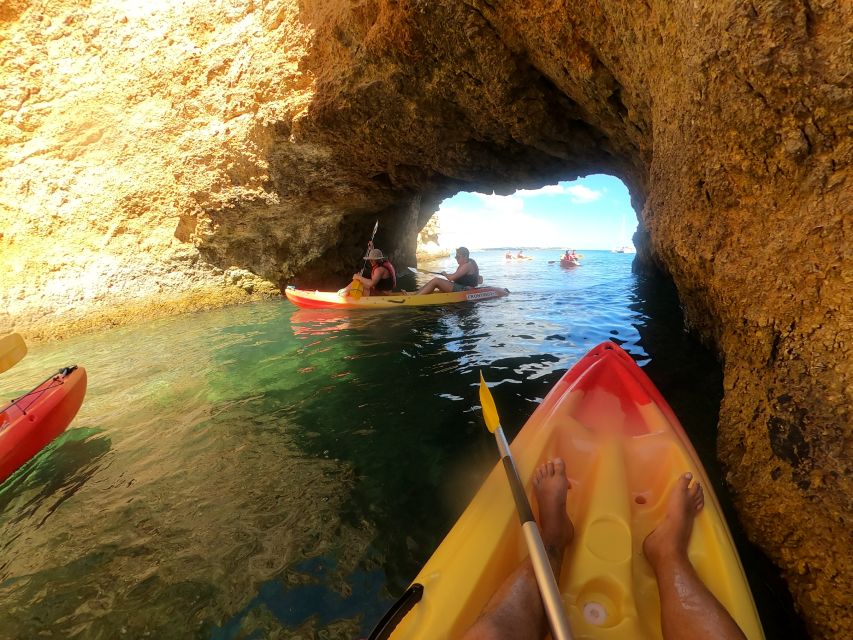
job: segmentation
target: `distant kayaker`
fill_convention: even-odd
[[[664,640],[746,640],[745,635],[728,612],[702,582],[689,560],[687,549],[694,520],[705,504],[702,486],[697,482],[691,485],[692,475],[686,472],[678,480],[669,497],[664,518],[643,542],[643,552],[656,576],[660,598],[662,631]],[[544,638],[548,630],[547,620],[531,562],[528,558],[505,580],[487,604],[482,614],[464,636],[464,640],[493,640],[527,638]],[[558,458],[540,466],[534,473],[534,491],[539,507],[539,522],[542,538],[553,570],[559,576],[565,547],[573,541],[574,529],[565,509],[569,485],[563,460]]]
[[[339,290],[337,294],[343,297],[348,295],[356,282],[360,282],[364,288],[363,296],[386,295],[391,293],[396,286],[396,271],[391,262],[385,257],[380,249],[372,248],[372,243],[369,244],[370,249],[363,259],[369,261],[371,269],[371,274],[369,278],[365,277],[360,273],[353,274],[352,282],[346,287]]]
[[[525,257],[522,250],[519,250],[517,253],[516,258],[519,259],[524,259]]]
[[[478,265],[470,256],[469,250],[463,246],[456,250],[455,258],[458,264],[456,271],[450,275],[442,271],[443,278],[436,277],[432,279],[418,290],[417,294],[428,294],[437,290],[446,293],[454,291],[461,291],[477,286],[480,282]]]

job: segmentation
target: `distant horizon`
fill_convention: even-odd
[[[588,250],[610,251],[625,246],[634,247],[632,237],[637,227],[638,216],[631,206],[628,188],[615,176],[596,174],[572,181],[563,181],[534,190],[519,190],[508,196],[463,191],[443,201],[434,215],[438,222],[439,247],[468,246],[510,249],[541,248],[541,240],[548,239],[549,247],[574,248],[583,246]]]
[[[566,250],[573,249],[577,251],[602,251],[607,252],[614,251],[611,249],[602,249],[583,247],[572,247],[556,246],[552,247],[526,246],[515,246],[499,247],[488,247],[476,249],[469,249],[472,251],[525,251],[529,250],[546,251],[556,251],[565,252]]]

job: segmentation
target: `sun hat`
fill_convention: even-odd
[[[384,253],[380,249],[371,249],[368,253],[363,259],[366,260],[377,260],[375,261],[384,260],[387,258],[382,254]]]

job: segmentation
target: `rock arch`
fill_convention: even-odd
[[[414,236],[442,198],[462,189],[504,191],[602,171],[626,182],[641,222],[638,261],[666,270],[678,287],[687,322],[717,350],[724,363],[726,393],[720,416],[720,451],[747,531],[781,567],[816,637],[837,637],[851,633],[851,589],[850,346],[851,105],[852,11],[849,3],[782,1],[700,3],[645,0],[630,3],[385,0],[338,2],[323,0],[245,0],[215,7],[203,2],[131,10],[95,0],[84,10],[71,3],[18,0],[0,13],[3,40],[0,133],[6,152],[0,163],[0,276],[4,306],[0,328],[34,329],[110,307],[126,308],[165,291],[204,299],[237,284],[249,291],[297,279],[320,285],[342,274],[362,250],[363,230],[377,216],[401,259],[414,256]]]

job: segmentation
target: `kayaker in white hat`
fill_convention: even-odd
[[[371,273],[369,278],[364,276],[360,273],[353,274],[352,280],[349,285],[339,290],[337,294],[343,297],[348,295],[355,284],[360,283],[364,289],[362,295],[366,296],[390,294],[396,286],[396,271],[393,265],[384,255],[380,249],[374,248],[371,241],[368,245],[368,253],[362,258],[370,263]]]

